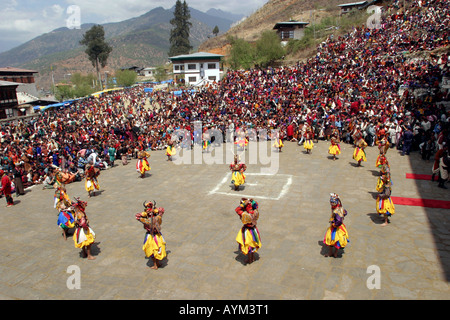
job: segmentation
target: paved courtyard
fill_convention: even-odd
[[[287,141],[281,153],[271,154],[280,161],[276,171],[263,170],[271,164],[250,163],[247,150],[247,181],[243,189],[235,192],[230,186],[229,159],[219,159],[213,164],[206,164],[215,153],[204,154],[204,164],[193,164],[167,161],[163,151],[151,152],[150,164],[151,170],[144,179],[138,179],[134,159],[125,167],[118,160],[114,168],[102,171],[99,180],[102,191],[88,200],[83,181],[70,184],[66,188],[71,197],[80,197],[88,202],[87,213],[96,236],[93,253],[97,259],[89,261],[80,257],[80,250],[75,248],[71,237],[65,242],[57,225],[57,211],[53,207],[53,190],[43,190],[38,186],[30,188],[24,196],[14,197],[16,205],[8,209],[4,198],[0,199],[0,299],[84,299],[245,300],[307,300],[338,299],[351,300],[450,299],[450,210],[396,205],[396,212],[388,226],[383,227],[375,209],[375,189],[378,170],[374,166],[378,148],[367,148],[368,162],[357,168],[352,158],[353,147],[343,143],[340,158],[334,162],[327,154],[328,143],[320,141],[309,156],[295,143]],[[430,174],[431,161],[422,161],[417,153],[402,157],[394,148],[387,153],[391,166],[394,196],[404,197],[449,200],[450,190],[439,189],[436,182],[406,179],[405,173]],[[150,270],[151,261],[145,258],[142,246],[145,230],[133,216],[141,211],[145,200],[154,200],[166,210],[163,220],[162,231],[167,243],[168,255],[158,270]],[[246,265],[235,240],[241,222],[234,211],[241,196],[252,197],[260,204],[260,219],[258,224],[263,245],[252,265]],[[329,196],[331,192],[339,194],[349,214],[345,221],[350,237],[350,244],[335,258],[325,258],[322,243],[330,214]],[[74,274],[79,275],[80,288],[69,288]]]

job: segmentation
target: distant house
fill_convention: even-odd
[[[38,95],[39,97],[35,82],[35,76],[38,72],[34,70],[23,69],[14,67],[2,67],[0,70],[0,81],[5,82],[2,86],[2,95],[7,91],[9,91],[8,95],[11,95],[12,89],[7,87],[8,82],[15,87],[14,92],[15,106],[8,105],[6,108],[5,105],[0,105],[0,118],[25,115],[28,108],[26,105],[30,102],[39,100]],[[0,100],[6,100],[1,98],[0,98]]]
[[[198,53],[174,56],[169,58],[173,64],[173,73],[176,80],[192,85],[201,85],[207,82],[218,81],[221,79],[220,63],[222,55],[203,52],[198,52]]]
[[[154,76],[155,73],[157,68],[155,67],[149,67],[145,68],[142,68],[139,73],[142,76],[146,77],[150,77]]]
[[[292,21],[289,21],[285,22],[280,22],[276,23],[273,29],[277,31],[277,33],[282,41],[287,41],[292,39],[295,40],[300,40],[304,35],[304,28],[309,24],[308,22]]]
[[[140,72],[143,68],[136,66],[126,66],[128,67],[123,67],[119,69],[123,71],[125,70],[129,70],[134,71],[139,74]]]
[[[341,4],[337,5],[341,8],[341,14],[344,14],[349,12],[354,9],[359,9],[365,6],[369,2],[365,1],[361,1],[363,2],[358,2]]]
[[[16,90],[20,83],[13,82],[9,81],[4,81],[0,80],[0,119],[10,118],[17,115],[18,109],[17,110],[18,103],[17,94]]]

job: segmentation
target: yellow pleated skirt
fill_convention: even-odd
[[[167,254],[166,253],[166,243],[162,235],[160,234],[156,234],[152,237],[151,233],[146,233],[144,241],[143,248],[142,248],[145,253],[146,257],[153,257],[158,260],[161,260],[165,258]]]
[[[172,156],[176,155],[176,149],[177,148],[168,146],[166,149],[166,156]]]
[[[85,187],[86,191],[91,192],[89,191],[99,190],[100,188],[99,184],[97,180],[98,179],[86,179],[85,183]]]
[[[329,246],[333,246],[339,249],[339,248],[343,248],[347,245],[349,241],[349,237],[348,232],[345,225],[341,224],[342,225],[337,228],[335,228],[331,226],[327,229],[323,242],[325,245]]]
[[[284,146],[284,145],[281,139],[276,139],[273,145],[273,147],[278,148],[280,148]]]
[[[328,152],[330,154],[335,155],[339,155],[341,153],[340,149],[338,145],[330,145]]]
[[[74,243],[76,248],[81,248],[86,247],[94,243],[95,237],[95,233],[90,227],[86,229],[82,228],[77,228],[74,233],[73,236]]]
[[[257,228],[255,227],[251,228],[247,228],[243,227],[239,231],[236,237],[236,241],[238,242],[239,246],[239,248],[243,254],[247,255],[250,252],[257,252],[260,247],[261,249],[261,242],[259,232]]]
[[[245,182],[245,174],[238,171],[233,171],[232,174],[232,178],[231,182],[236,186],[239,186],[244,184]]]
[[[314,146],[314,144],[312,140],[305,140],[305,142],[303,144],[304,149],[308,150],[312,150]]]
[[[150,167],[147,159],[139,159],[136,165],[136,169],[139,173],[143,174],[147,171],[151,170],[151,167]]]
[[[381,214],[379,215],[383,215],[392,216],[394,213],[395,215],[395,207],[390,197],[386,199],[380,199],[380,197],[377,197],[376,204],[377,208],[377,213]]]
[[[360,160],[363,161],[367,161],[365,151],[363,149],[356,147],[353,154],[353,159],[359,162]]]

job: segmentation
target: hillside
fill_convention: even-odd
[[[304,0],[269,0],[266,4],[249,17],[239,24],[231,28],[225,33],[214,38],[209,39],[201,44],[199,48],[200,51],[206,51],[226,55],[229,45],[226,37],[231,36],[243,39],[251,42],[256,41],[264,30],[272,30],[274,26],[277,22],[286,21],[291,19],[299,21],[309,22],[311,26],[314,20],[317,24],[323,17],[332,16],[338,16],[340,11],[337,5],[346,2],[341,0],[328,0],[330,1],[320,0],[312,2]]]
[[[36,70],[40,73],[36,76],[36,82],[38,89],[50,90],[52,83],[51,65],[53,69],[53,78],[58,82],[68,78],[69,74],[80,72],[85,74],[95,71],[79,43],[85,32],[94,24],[83,24],[80,29],[70,29],[63,27],[42,35],[6,52],[0,53],[0,66],[13,66]],[[118,69],[134,65],[141,67],[157,66],[166,62],[170,44],[169,39],[171,27],[170,21],[173,17],[173,9],[168,10],[158,7],[140,16],[120,22],[103,24],[106,39],[114,49],[108,61],[108,65],[103,71],[113,72]],[[211,36],[213,28],[217,25],[220,30],[227,31],[234,21],[207,14],[190,7],[192,25],[190,41],[192,46],[196,48]]]

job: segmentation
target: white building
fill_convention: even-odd
[[[148,67],[146,68],[142,68],[144,69],[140,70],[140,75],[146,77],[154,77],[156,71],[156,67]]]
[[[221,78],[222,72],[220,69],[220,61],[223,56],[218,54],[214,54],[205,52],[198,52],[198,53],[174,56],[169,58],[173,64],[173,70],[174,78],[178,81],[182,81],[187,85],[192,85],[196,86],[215,81],[218,82]]]

